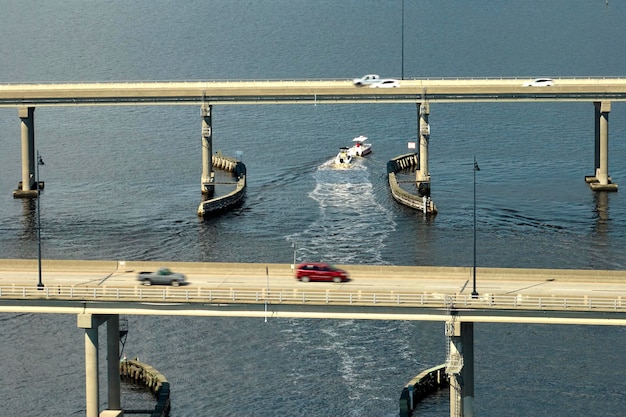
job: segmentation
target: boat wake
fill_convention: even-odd
[[[360,160],[344,168],[337,169],[332,160],[319,166],[313,174],[316,181],[315,188],[307,195],[319,203],[319,214],[316,220],[303,231],[287,237],[288,240],[295,243],[297,250],[296,261],[300,262],[308,260],[313,261],[322,261],[340,264],[384,264],[381,253],[388,237],[395,229],[396,225],[389,210],[376,201],[373,186],[369,178],[369,170]]]

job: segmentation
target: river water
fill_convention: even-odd
[[[430,219],[395,203],[388,193],[385,168],[388,159],[407,152],[407,142],[415,140],[417,111],[414,105],[322,105],[214,106],[213,111],[214,149],[231,156],[240,151],[250,174],[245,204],[238,210],[205,221],[195,216],[200,197],[200,109],[193,106],[36,108],[35,115],[37,149],[45,160],[39,175],[47,184],[41,201],[42,256],[49,259],[92,259],[292,263],[294,245],[297,259],[363,264],[471,266],[473,259],[473,158],[476,162],[477,266],[600,269],[623,269],[626,265],[626,205],[622,193],[592,193],[583,178],[593,174],[594,107],[588,103],[431,104],[430,174],[438,215]],[[619,2],[573,0],[488,2],[287,1],[87,2],[0,1],[0,82],[259,79],[348,79],[375,72],[387,77],[520,77],[520,83],[538,76],[624,76],[625,5]],[[180,318],[130,316],[126,354],[156,366],[172,383],[173,416],[397,416],[400,388],[421,370],[445,362],[445,340],[441,323]],[[626,408],[624,328],[600,327],[478,324],[475,330],[477,416],[621,416]],[[83,334],[72,315],[1,315],[1,416],[83,415],[85,406]],[[37,258],[36,218],[33,203],[11,198],[20,178],[20,127],[16,109],[0,109],[0,258]],[[626,179],[626,107],[621,103],[611,104],[609,173],[620,186]],[[361,134],[369,136],[374,152],[350,170],[336,171],[327,166],[339,148]],[[446,391],[424,403],[423,415],[449,415]],[[136,409],[150,402],[127,387],[123,406]]]

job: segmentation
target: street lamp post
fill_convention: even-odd
[[[401,15],[402,15],[401,20],[401,32],[402,30],[401,37],[401,79],[404,80],[404,0],[402,0]]]
[[[473,298],[477,298],[479,294],[476,289],[476,172],[480,170],[475,158],[474,156],[473,175],[473,290],[471,294]]]
[[[41,232],[40,209],[40,194],[39,171],[39,166],[44,164],[43,160],[37,151],[36,181],[37,199],[37,204],[36,208],[37,212],[37,228],[38,250],[38,283],[37,285],[38,289],[43,289],[44,285],[42,282],[42,267],[41,244]]]

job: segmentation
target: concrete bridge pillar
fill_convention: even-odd
[[[611,102],[594,102],[595,110],[595,146],[594,169],[594,175],[585,177],[586,182],[589,183],[591,189],[595,191],[617,191],[618,187],[617,184],[613,184],[608,173],[608,116],[610,112]]]
[[[20,107],[18,111],[18,115],[21,121],[21,155],[22,165],[21,182],[14,194],[14,198],[31,198],[36,196],[35,183],[35,146],[34,123],[34,107]]]
[[[212,106],[205,103],[203,103],[201,108],[202,124],[202,166],[201,189],[203,196],[210,197],[214,196],[214,173],[212,163]]]
[[[86,395],[86,417],[98,417],[99,411],[99,389],[98,382],[99,378],[98,367],[98,327],[97,320],[90,314],[80,314],[78,317],[78,327],[85,329],[85,369],[86,377],[85,381]]]
[[[416,180],[418,187],[419,195],[429,197],[430,195],[430,179],[428,163],[428,146],[430,134],[430,127],[428,123],[429,109],[429,103],[418,103],[418,126],[419,148],[419,168],[416,173]]]
[[[474,417],[474,322],[460,322],[451,321],[446,323],[446,331],[449,341],[449,351],[446,369],[449,376],[450,386],[450,417]]]
[[[437,210],[430,197],[431,193],[429,168],[428,161],[428,148],[430,136],[430,126],[428,120],[429,112],[429,106],[428,102],[418,103],[418,126],[419,148],[419,165],[416,171],[416,176],[417,196],[422,198],[421,207],[424,214],[436,214]]]
[[[108,408],[114,410],[121,410],[121,383],[119,367],[120,349],[120,336],[119,315],[112,315],[107,321],[107,369],[108,391]]]
[[[119,366],[119,315],[102,316],[89,314],[79,314],[77,320],[77,327],[85,329],[85,363],[86,417],[120,417],[124,414],[121,409],[121,396]],[[108,320],[107,329],[107,350],[108,408],[100,414],[99,407],[99,348],[98,329],[100,325]]]

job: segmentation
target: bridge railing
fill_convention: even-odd
[[[235,289],[138,286],[126,287],[48,286],[40,289],[35,286],[12,286],[0,286],[0,300],[45,300],[131,302],[168,302],[238,304],[286,304],[374,306],[380,306],[458,309],[479,309],[556,310],[626,312],[626,301],[622,297],[562,295],[540,296],[520,294],[507,295],[485,294],[474,297],[468,294],[453,294],[418,292],[381,292],[349,291],[309,288],[301,289],[270,290],[266,288],[252,289]]]

